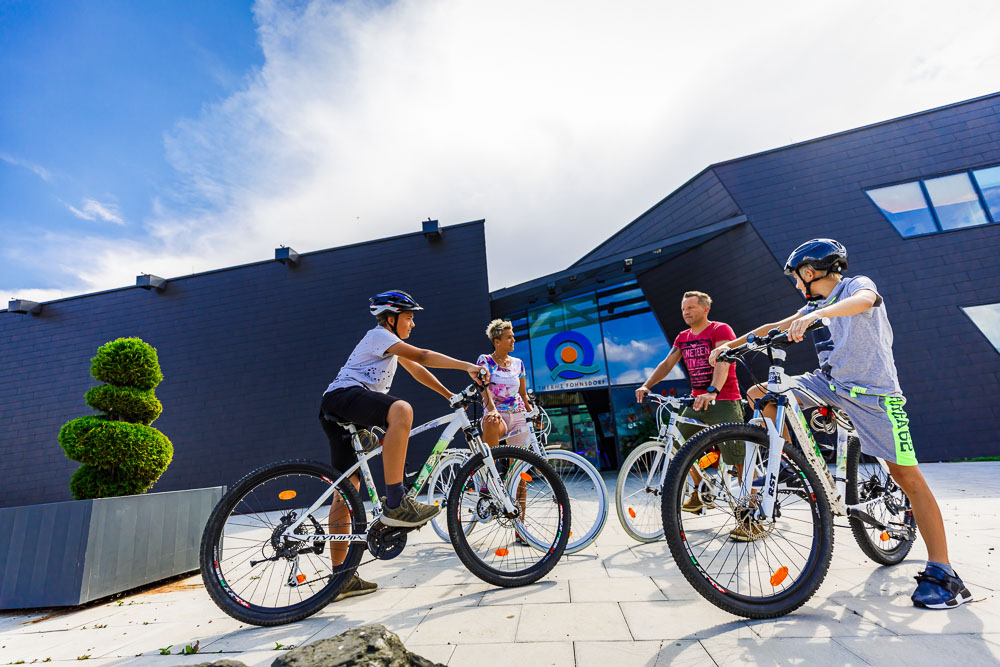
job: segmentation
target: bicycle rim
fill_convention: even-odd
[[[237,619],[260,625],[272,625],[299,620],[319,610],[335,595],[350,576],[361,557],[364,546],[353,543],[337,552],[344,561],[335,567],[331,560],[332,543],[295,541],[279,537],[282,530],[304,514],[314,501],[331,486],[333,473],[316,464],[302,462],[273,465],[251,474],[222,499],[210,518],[203,537],[201,552],[203,578],[212,597],[222,609]],[[364,533],[366,520],[363,507],[356,493],[343,493],[339,488],[326,503],[306,518],[295,532],[299,534],[326,534],[332,532]],[[342,509],[335,521],[331,521],[331,504],[335,500]]]
[[[548,462],[563,481],[567,491],[573,512],[573,525],[569,533],[569,538],[565,551],[566,555],[576,553],[593,543],[601,533],[607,520],[608,507],[606,486],[598,470],[584,458],[574,453],[563,450],[551,449],[546,452]]]
[[[544,459],[520,447],[503,446],[492,449],[496,467],[502,476],[501,485],[520,516],[509,516],[500,498],[496,498],[483,482],[490,474],[481,457],[473,457],[462,467],[452,488],[448,508],[448,525],[456,552],[471,571],[486,582],[501,586],[523,585],[535,581],[551,570],[563,553],[569,537],[570,507],[568,495],[561,479]],[[468,534],[459,530],[460,517],[476,516],[477,528]]]
[[[902,561],[912,548],[916,533],[916,526],[909,499],[891,476],[883,460],[861,453],[859,440],[852,437],[848,443],[848,450],[846,503],[851,505],[878,500],[862,509],[869,515],[890,529],[885,531],[853,517],[849,519],[853,534],[861,550],[873,560],[883,565],[893,565]]]
[[[832,517],[826,495],[815,473],[807,464],[804,455],[790,446],[785,446],[782,458],[783,473],[778,477],[775,520],[758,522],[751,518],[761,494],[750,493],[741,498],[727,482],[728,471],[721,467],[715,472],[703,469],[704,482],[701,488],[717,495],[702,498],[706,503],[704,511],[696,513],[683,511],[684,480],[692,467],[715,447],[728,440],[744,440],[752,452],[750,467],[744,471],[749,484],[756,479],[762,489],[768,457],[767,435],[761,428],[744,424],[728,424],[707,429],[690,440],[673,459],[669,468],[663,496],[663,518],[666,537],[675,561],[695,588],[712,603],[730,612],[753,618],[773,617],[790,612],[808,600],[821,583],[829,566],[833,545]]]
[[[659,483],[663,471],[669,460],[663,443],[650,441],[641,445],[629,454],[619,474],[616,486],[616,507],[620,523],[627,534],[634,539],[643,542],[652,542],[663,538],[663,527],[661,509],[661,487]]]
[[[452,455],[441,459],[435,468],[428,482],[428,489],[426,495],[426,503],[437,507],[441,507],[443,511],[431,520],[431,525],[435,532],[442,540],[450,541],[447,524],[447,505],[449,492],[458,471],[466,461],[467,457]],[[475,527],[475,521],[471,515],[464,522],[466,534]]]

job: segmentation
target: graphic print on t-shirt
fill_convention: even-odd
[[[683,360],[688,370],[691,385],[693,389],[704,390],[711,384],[714,369],[709,362],[709,356],[712,350],[711,340],[704,338],[675,343],[680,345]]]

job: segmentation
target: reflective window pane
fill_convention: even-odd
[[[986,224],[988,221],[967,173],[963,173],[923,181],[943,230],[954,229]]]
[[[1000,167],[991,167],[991,168],[974,171],[973,174],[981,191],[992,216],[993,221],[1000,222]]]
[[[613,385],[628,384],[639,384],[645,381],[659,363],[668,354],[670,346],[652,312],[647,312],[618,319],[603,321],[604,344],[610,382]],[[667,377],[668,380],[681,379],[685,377],[678,364]]]
[[[930,233],[938,231],[930,211],[927,207],[923,193],[918,183],[907,183],[898,185],[866,191],[868,195],[879,208],[883,214],[902,236],[909,237]]]
[[[608,386],[608,381],[596,297],[592,294],[567,299],[560,303],[528,311],[530,347],[535,390],[541,392]]]
[[[996,349],[1000,353],[1000,303],[996,304],[989,304],[978,306],[964,307],[963,310]]]
[[[528,328],[526,316],[523,313],[510,318],[513,328],[513,332],[515,336],[515,343],[512,355],[522,361],[524,365],[526,376],[526,386],[529,390],[533,389],[531,357],[528,336]]]

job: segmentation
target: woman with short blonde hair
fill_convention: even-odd
[[[491,384],[483,393],[484,416],[482,420],[483,438],[490,446],[496,446],[509,432],[518,431],[506,444],[523,445],[529,436],[526,426],[525,413],[532,409],[527,394],[524,363],[518,358],[511,356],[516,341],[511,321],[496,318],[486,327],[486,334],[493,344],[494,353],[481,355],[475,363],[490,370]]]

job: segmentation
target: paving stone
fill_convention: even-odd
[[[652,600],[666,600],[665,595],[650,577],[630,577],[628,578],[617,578],[592,580],[574,579],[569,582],[571,602],[614,602]]]
[[[572,667],[575,663],[573,645],[569,642],[556,642],[528,642],[509,644],[464,644],[456,647],[450,661],[446,664],[450,667],[479,667],[485,665],[522,665],[534,667],[552,666],[559,667]]]
[[[574,643],[577,667],[648,667],[652,665],[670,665],[674,667],[715,667],[715,663],[698,640],[676,640],[674,641],[590,642],[580,641]]]
[[[995,666],[1000,663],[1000,645],[986,640],[979,636],[967,634],[929,634],[931,635],[881,638],[875,641],[857,637],[839,637],[834,642],[874,665],[905,664],[909,667],[939,667],[944,664],[959,664],[965,667]],[[941,613],[954,613],[950,611]]]
[[[551,604],[523,605],[521,613],[521,621],[517,630],[517,642],[528,642],[594,640],[630,640],[632,637],[618,604],[611,602],[581,602],[569,604]]]
[[[403,642],[414,651],[420,653],[414,647],[429,644],[461,644],[512,643],[515,639],[521,608],[516,606],[485,606],[470,608],[448,608],[428,612],[408,639]],[[539,605],[526,605],[526,607],[534,607]]]

